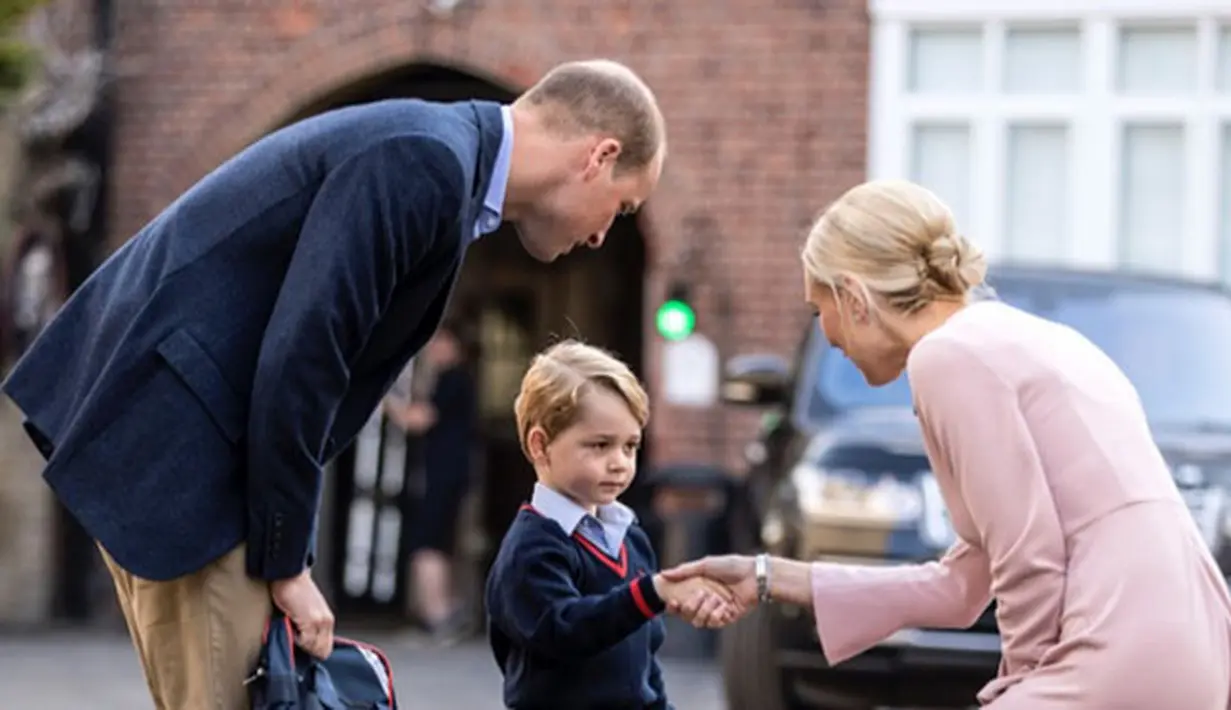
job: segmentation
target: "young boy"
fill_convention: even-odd
[[[562,342],[537,355],[524,377],[514,408],[522,449],[535,468],[538,479],[531,502],[523,507],[507,532],[486,583],[489,641],[504,678],[504,705],[515,710],[670,709],[656,655],[665,635],[660,615],[670,601],[696,600],[701,594],[731,602],[725,588],[701,578],[675,584],[662,579],[648,538],[636,524],[632,511],[616,500],[632,482],[642,430],[648,419],[648,396],[626,365],[604,351],[573,341]],[[734,614],[733,607],[723,606],[723,614]]]

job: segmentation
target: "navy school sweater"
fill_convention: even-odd
[[[557,523],[525,505],[511,524],[487,578],[486,591],[489,642],[504,679],[504,706],[516,710],[670,710],[656,654],[666,635],[660,614],[666,606],[654,590],[650,577],[656,570],[657,561],[646,534],[636,525],[630,526],[617,561],[579,534],[567,535]]]

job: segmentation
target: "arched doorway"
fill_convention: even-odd
[[[621,218],[614,226],[603,250],[577,252],[548,265],[537,262],[524,253],[513,230],[507,225],[471,245],[447,316],[473,334],[481,416],[475,516],[477,524],[459,538],[460,558],[468,559],[466,588],[476,594],[502,534],[533,486],[534,474],[520,453],[511,407],[522,374],[533,354],[554,340],[575,336],[618,353],[639,374],[643,374],[643,284],[646,265],[645,242],[634,218]],[[338,458],[330,497],[334,510],[327,525],[324,559],[332,559],[333,574],[326,580],[340,613],[399,612],[406,608],[404,545],[400,545],[395,564],[388,541],[381,553],[378,514],[356,485],[354,449]],[[396,97],[411,97],[442,101],[477,99],[511,102],[515,93],[476,76],[441,66],[416,65],[365,79],[300,108],[285,123],[342,106]],[[382,469],[413,458],[386,444],[396,432],[378,421],[369,428],[371,459]],[[414,516],[414,464],[403,473],[412,500],[376,499],[375,506],[401,504],[407,515]],[[396,570],[398,582],[377,592],[378,565]],[[356,509],[371,533],[356,534]],[[364,560],[357,565],[345,560],[357,555]]]

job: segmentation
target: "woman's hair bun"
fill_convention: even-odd
[[[960,235],[945,234],[935,238],[928,247],[924,256],[926,268],[926,278],[934,279],[940,287],[939,292],[960,295],[984,282],[987,271],[987,263],[982,251]]]

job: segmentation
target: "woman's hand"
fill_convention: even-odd
[[[711,623],[723,626],[732,622],[743,613],[740,605],[735,601],[733,592],[723,584],[703,576],[694,576],[681,581],[669,581],[660,573],[653,576],[653,585],[660,598],[665,601],[669,610],[689,609],[693,612],[685,619],[699,628]]]
[[[753,558],[739,555],[710,556],[661,572],[662,578],[675,583],[698,577],[706,578],[727,587],[733,594],[734,616],[720,613],[714,606],[699,603],[696,598],[680,603],[668,601],[668,611],[678,615],[698,627],[718,628],[741,617],[757,604],[757,588],[755,576],[755,563]]]

